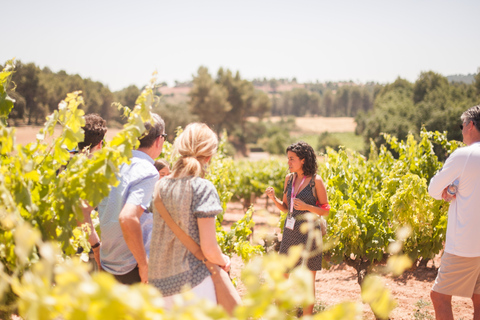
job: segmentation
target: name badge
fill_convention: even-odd
[[[295,220],[292,216],[291,218],[287,218],[286,221],[285,227],[292,230],[294,229]]]

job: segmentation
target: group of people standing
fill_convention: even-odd
[[[204,263],[196,258],[175,235],[159,213],[154,203],[156,198],[160,198],[171,217],[200,247],[206,259],[228,272],[231,265],[230,257],[222,253],[217,242],[215,216],[223,211],[218,194],[213,184],[204,178],[209,162],[216,152],[218,145],[218,137],[206,124],[194,123],[187,126],[174,143],[174,151],[179,157],[170,172],[169,164],[161,160],[154,161],[160,156],[166,136],[164,120],[154,113],[152,123],[145,123],[146,133],[139,139],[140,145],[132,154],[131,163],[121,165],[118,176],[119,184],[111,189],[110,194],[99,204],[98,209],[102,237],[101,241],[93,228],[89,239],[98,268],[111,274],[122,284],[149,283],[157,287],[164,297],[166,307],[170,307],[175,299],[187,286],[197,297],[216,302],[215,289],[209,272]],[[321,178],[316,174],[318,166],[315,153],[311,146],[303,142],[290,145],[287,152],[290,174],[286,177],[283,197],[280,201],[275,196],[271,187],[266,190],[266,194],[273,199],[278,208],[289,213],[280,252],[286,254],[291,246],[307,243],[307,235],[301,232],[302,214],[310,211],[322,216],[329,213],[324,205],[328,204],[326,191]],[[78,148],[83,152],[94,152],[100,148],[106,131],[106,122],[97,115],[86,115],[85,140]],[[316,271],[321,269],[322,256],[319,244],[315,243],[307,250],[314,254],[302,255],[297,264],[305,263],[312,272],[314,282]],[[84,206],[84,222],[92,224],[90,214],[93,208]],[[305,314],[311,313],[313,305],[305,310]]]
[[[199,243],[205,258],[229,272],[231,263],[229,257],[222,253],[216,239],[215,216],[223,211],[218,194],[213,184],[204,178],[209,162],[217,150],[218,142],[216,134],[205,124],[195,123],[189,124],[175,141],[174,152],[179,155],[178,161],[174,164],[171,173],[168,163],[162,160],[155,161],[161,154],[166,135],[164,121],[156,114],[152,114],[152,121],[145,123],[146,133],[139,138],[139,147],[133,151],[130,163],[121,165],[118,175],[119,183],[98,206],[101,235],[101,241],[92,225],[90,214],[93,208],[85,206],[84,213],[84,221],[90,224],[92,230],[89,239],[98,268],[111,274],[122,284],[149,283],[155,286],[163,294],[166,308],[171,306],[176,296],[187,286],[198,296],[216,302],[215,289],[209,272],[204,263],[196,258],[180,241],[161,217],[152,199],[160,197],[169,213],[177,224],[195,241]],[[83,128],[85,132],[85,142],[78,148],[83,152],[93,152],[100,148],[106,129],[105,121],[97,115],[86,115],[86,124]],[[90,141],[91,136],[100,136],[100,141]]]
[[[166,137],[164,121],[158,115],[152,114],[152,123],[145,123],[146,133],[140,139],[140,146],[134,151],[130,163],[120,166],[119,178],[120,182],[98,206],[102,241],[94,231],[89,238],[99,268],[110,273],[121,283],[130,284],[141,282],[153,284],[163,294],[167,308],[186,286],[191,289],[197,297],[208,299],[216,303],[215,289],[208,268],[183,245],[160,215],[155,205],[151,205],[152,199],[160,198],[173,219],[187,235],[199,244],[206,259],[228,271],[231,264],[230,258],[221,252],[216,239],[215,216],[222,212],[219,196],[213,184],[204,178],[209,162],[217,150],[218,137],[206,124],[195,123],[188,125],[174,143],[174,153],[180,155],[170,172],[168,163],[155,163],[155,159],[159,157]],[[475,319],[480,319],[480,245],[474,237],[480,221],[480,105],[471,108],[463,114],[461,127],[466,147],[455,151],[447,160],[443,169],[431,180],[429,191],[433,198],[451,201],[452,197],[447,194],[448,185],[458,179],[458,191],[450,205],[445,250],[438,276],[431,294],[437,319],[453,319],[451,308],[451,295],[470,296],[474,301]],[[321,270],[322,260],[321,244],[316,241],[308,241],[310,235],[302,232],[305,214],[312,213],[316,216],[326,216],[329,212],[327,193],[321,177],[317,175],[317,157],[312,147],[303,141],[291,145],[287,148],[288,166],[290,173],[286,175],[282,197],[277,199],[273,187],[268,187],[265,193],[282,212],[287,212],[280,252],[286,255],[292,246],[302,244],[306,253],[301,256],[296,265],[304,265],[311,271],[314,289],[316,271]],[[100,148],[106,129],[104,120],[87,114],[86,119],[84,148],[92,152]],[[92,208],[86,206],[84,210],[85,223],[91,223],[90,213]],[[102,137],[90,143],[87,139],[90,135]],[[313,304],[304,310],[304,315],[312,313]],[[320,222],[313,227],[321,234]]]

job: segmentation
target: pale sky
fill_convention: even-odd
[[[0,41],[0,64],[14,57],[25,63],[33,62],[42,68],[46,66],[55,72],[61,70],[107,84],[113,92],[132,84],[140,87],[150,80],[152,72],[158,71],[158,80],[173,85],[175,80],[188,82],[203,64],[214,76],[220,67],[240,72],[242,78],[297,78],[298,82],[351,80],[360,82],[373,81],[383,83],[392,82],[399,76],[413,82],[422,71],[432,70],[445,75],[476,73],[480,63],[480,0],[433,1],[429,0],[377,1],[320,1],[293,0],[257,1],[178,1],[69,0],[53,1],[0,0],[2,35]]]

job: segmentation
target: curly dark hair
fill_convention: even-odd
[[[318,169],[317,160],[314,150],[310,145],[302,141],[293,144],[286,148],[286,152],[290,151],[295,153],[300,159],[305,159],[305,161],[302,168],[304,172],[304,175],[309,176],[316,174]]]
[[[107,130],[106,121],[98,114],[93,113],[85,115],[85,124],[82,128],[84,131],[84,141],[78,143],[78,148],[80,152],[87,147],[91,149],[99,144],[103,139],[105,135]]]

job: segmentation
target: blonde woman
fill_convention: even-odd
[[[230,258],[222,253],[216,239],[215,216],[222,211],[218,194],[213,184],[204,178],[206,168],[210,160],[217,150],[218,140],[214,132],[205,124],[194,123],[187,126],[183,132],[174,142],[174,152],[181,156],[173,166],[172,173],[158,182],[153,197],[160,197],[173,220],[195,241],[199,244],[205,256],[209,261],[218,265],[226,271],[230,270]],[[154,213],[154,223],[152,235],[149,265],[149,283],[158,288],[164,297],[166,308],[170,308],[175,296],[183,292],[185,288],[190,289],[197,297],[207,299],[216,303],[215,289],[209,272],[205,265],[194,256],[180,241],[170,229],[155,208]]]

